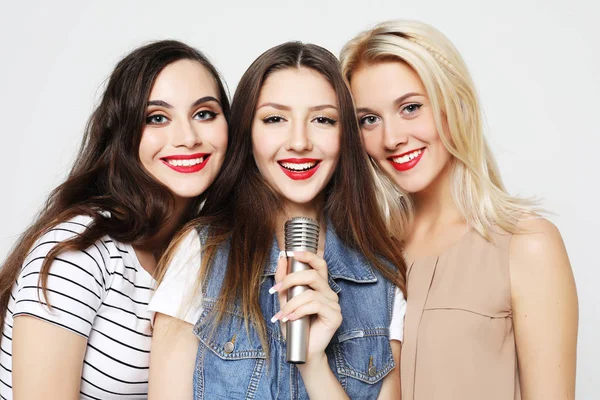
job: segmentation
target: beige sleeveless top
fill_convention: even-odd
[[[471,229],[457,242],[438,256],[425,257],[412,260],[407,255],[407,285],[408,299],[401,364],[402,400],[426,400],[433,399],[456,400],[521,400],[512,317],[508,252],[511,235],[506,233],[493,233],[491,243]]]

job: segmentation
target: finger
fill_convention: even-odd
[[[296,312],[294,311],[306,304],[315,302],[313,303],[321,304],[325,307],[327,307],[341,310],[339,303],[328,298],[317,292],[310,290],[308,290],[296,296],[289,301],[281,307],[279,317],[282,319],[291,314]]]
[[[283,280],[287,273],[287,258],[285,256],[278,258],[277,264],[277,268],[275,274],[275,280],[276,282],[280,282]]]
[[[291,313],[282,318],[282,322],[293,321],[304,317],[305,316],[316,316],[324,322],[331,326],[338,328],[342,321],[342,313],[337,309],[315,301],[303,304],[297,308]]]
[[[292,273],[287,275],[279,282],[268,291],[272,294],[276,292],[280,293],[295,286],[308,286],[313,290],[321,293],[330,299],[337,302],[338,298],[337,294],[330,288],[328,281],[324,279],[317,270],[306,270]]]
[[[310,265],[314,269],[318,271],[326,280],[328,276],[328,271],[327,264],[323,258],[311,252],[300,251],[298,252],[294,252],[294,258],[299,261]]]

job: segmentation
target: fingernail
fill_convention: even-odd
[[[281,311],[277,313],[271,318],[271,322],[274,323],[281,317]]]
[[[281,288],[282,284],[282,282],[279,282],[269,289],[269,294],[273,294],[277,292]]]
[[[289,319],[289,315],[286,316],[282,318],[282,322],[284,322],[284,323],[288,321]]]

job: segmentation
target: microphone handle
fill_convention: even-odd
[[[287,345],[286,358],[288,363],[305,363],[307,354],[310,323],[310,316],[305,316],[297,320],[286,322],[286,339]],[[295,260],[293,256],[288,258],[288,273],[296,272],[311,269],[311,265]],[[289,289],[287,293],[287,300],[289,301],[296,296],[308,289],[308,286],[300,285]]]

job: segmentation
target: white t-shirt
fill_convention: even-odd
[[[84,231],[92,219],[87,216],[80,216],[55,227],[39,238],[26,258],[13,289],[3,327],[0,357],[0,399],[12,399],[12,330],[14,319],[22,315],[32,316],[68,330],[87,339],[87,344],[81,378],[80,395],[82,399],[146,399],[148,390],[149,357],[150,353],[153,314],[146,309],[156,283],[149,273],[141,267],[132,246],[116,242],[107,235],[86,250],[62,252],[51,264],[48,281],[48,300],[52,307],[52,312],[45,306],[46,300],[40,290],[39,297],[43,303],[38,302],[38,279],[42,264],[47,254],[57,243],[67,240]]]
[[[202,300],[200,290],[196,290],[196,284],[201,264],[201,249],[200,240],[197,232],[193,229],[180,243],[166,273],[164,280],[156,290],[148,307],[149,311],[161,313],[187,322],[194,325],[202,313]],[[396,288],[392,320],[390,327],[390,339],[403,341],[404,318],[406,307],[406,301],[401,291]]]

